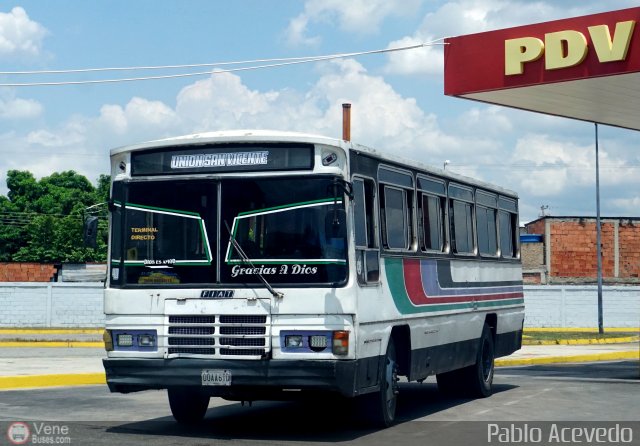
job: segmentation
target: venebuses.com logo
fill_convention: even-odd
[[[8,428],[6,433],[7,437],[11,444],[20,445],[25,444],[29,441],[30,435],[30,431],[29,427],[26,423],[22,422],[15,422],[10,424]]]
[[[10,443],[14,445],[35,444],[71,444],[70,430],[68,425],[55,423],[39,422],[32,422],[29,423],[17,421],[10,424],[7,429],[6,436]]]

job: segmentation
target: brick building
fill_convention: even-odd
[[[597,277],[596,236],[596,219],[592,217],[566,217],[544,216],[525,225],[526,234],[538,234],[538,238],[522,235],[521,251],[523,264],[523,272],[526,283],[594,283]],[[602,238],[602,261],[603,279],[605,283],[640,284],[640,217],[610,218],[601,218]]]
[[[0,282],[50,282],[56,280],[57,270],[56,266],[52,264],[45,264],[24,262],[10,263],[1,262],[0,265]]]

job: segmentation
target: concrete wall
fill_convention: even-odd
[[[597,286],[579,285],[555,286],[525,286],[525,327],[598,327],[598,307]],[[603,291],[603,322],[605,327],[640,327],[640,286],[604,286]]]
[[[103,327],[105,322],[103,311],[103,283],[39,283],[9,282],[0,284],[0,327]]]
[[[0,283],[0,327],[104,327],[103,302],[103,285],[99,283]],[[525,286],[525,302],[526,308],[525,327],[597,327],[597,286],[546,286]],[[640,327],[640,286],[604,286],[603,291],[604,313],[604,327]]]

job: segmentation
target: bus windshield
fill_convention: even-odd
[[[259,273],[271,284],[296,286],[307,284],[335,286],[347,280],[347,244],[343,196],[334,194],[332,185],[335,177],[301,177],[250,179],[157,181],[114,183],[113,200],[111,261],[112,267],[111,281],[114,286],[150,285],[165,286],[231,284],[252,286],[260,282]]]

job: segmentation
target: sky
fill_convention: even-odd
[[[638,6],[637,0],[529,0],[264,0],[212,1],[208,0],[0,1],[0,83],[59,82],[199,72],[203,75],[167,79],[82,85],[0,87],[0,194],[7,195],[6,174],[11,169],[32,171],[38,178],[66,170],[75,170],[95,182],[100,174],[109,174],[109,152],[112,148],[149,140],[198,132],[234,129],[275,129],[341,137],[341,103],[352,102],[352,141],[441,168],[448,159],[447,169],[512,189],[520,195],[521,224],[539,217],[544,206],[547,216],[595,216],[596,209],[594,124],[444,96],[443,50],[441,44],[402,52],[368,55],[257,70],[218,72],[226,66],[166,70],[91,72],[56,74],[9,74],[5,72],[202,64],[358,52],[424,43],[448,37]],[[640,216],[640,139],[637,131],[599,126],[601,202],[602,216]]]

